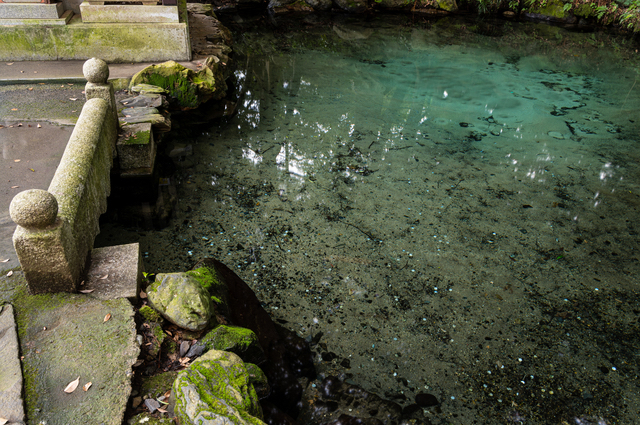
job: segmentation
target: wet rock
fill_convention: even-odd
[[[238,355],[246,362],[259,364],[265,361],[265,356],[262,348],[258,342],[257,337],[254,332],[249,329],[233,326],[220,325],[206,334],[196,345],[203,345],[207,350],[220,350],[232,352]]]
[[[194,362],[191,366],[180,373],[173,386],[173,395],[175,399],[175,407],[174,411],[180,424],[221,423],[248,424],[262,424],[262,413],[257,394],[251,382],[251,377],[241,359],[235,354],[222,351],[212,350]]]
[[[194,331],[203,330],[208,325],[213,313],[213,305],[208,291],[193,277],[184,273],[169,273],[165,274],[158,274],[154,283],[147,288],[147,294],[150,305],[172,323],[187,330]]]
[[[130,84],[130,90],[134,90],[142,84],[151,84],[165,89],[171,97],[175,99],[180,109],[185,110],[197,108],[202,103],[212,99],[221,99],[226,93],[227,87],[220,69],[220,61],[217,62],[210,56],[204,62],[202,69],[197,72],[183,66],[174,61],[170,61],[145,68],[132,77]]]

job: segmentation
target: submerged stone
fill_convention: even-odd
[[[175,399],[175,407],[174,411],[180,424],[216,424],[221,423],[263,425],[263,417],[257,394],[252,384],[251,375],[238,355],[227,352],[214,350],[208,352],[179,374],[173,385],[173,395]]]
[[[150,305],[169,321],[182,328],[193,331],[199,331],[207,327],[212,316],[213,307],[209,292],[194,278],[184,273],[167,273],[157,275],[154,283],[147,288],[147,294]]]

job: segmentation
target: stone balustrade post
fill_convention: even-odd
[[[111,112],[114,116],[116,125],[116,133],[119,128],[118,112],[115,97],[113,85],[108,81],[109,75],[109,69],[108,65],[103,59],[93,58],[86,61],[83,66],[83,73],[87,81],[85,88],[85,94],[86,100],[94,98],[102,98],[108,102]],[[115,152],[115,144],[114,146],[114,154]]]
[[[74,243],[69,243],[72,239],[69,229],[58,216],[58,203],[54,195],[44,190],[34,189],[21,192],[14,197],[10,206],[10,215],[12,219],[18,226],[14,235],[14,245],[24,272],[28,282],[47,282],[48,292],[75,292],[81,270],[76,265],[77,254]]]

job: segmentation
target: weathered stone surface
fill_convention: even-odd
[[[99,57],[109,62],[148,62],[168,60],[191,60],[191,52],[187,24],[183,22],[179,23],[131,24],[84,24],[79,16],[75,16],[67,25],[43,26],[35,24],[5,27],[0,32],[0,61],[37,60],[84,60],[94,57]],[[78,40],[90,40],[91,42],[78,42]]]
[[[161,87],[168,91],[169,95],[175,99],[181,109],[193,109],[210,99],[221,99],[226,93],[227,87],[220,69],[220,64],[215,62],[212,58],[208,58],[200,71],[196,72],[173,61],[169,61],[158,65],[152,65],[142,70],[132,77],[130,84],[130,90],[141,84],[149,84]]]
[[[119,121],[124,131],[127,131],[127,125],[143,123],[149,123],[157,130],[162,132],[166,132],[171,130],[171,120],[167,117],[161,114],[149,114],[147,115],[136,116],[130,117],[120,117]]]
[[[44,4],[27,4],[29,3],[16,4],[0,3],[0,19],[56,19],[61,17],[64,11],[62,3]]]
[[[157,275],[154,283],[147,288],[147,294],[150,305],[164,316],[169,321],[187,330],[198,331],[207,327],[212,316],[213,308],[211,297],[206,289],[194,278],[184,273],[168,273]]]
[[[140,123],[126,126],[120,135],[117,143],[117,147],[120,169],[124,170],[140,168],[153,168],[156,152],[151,123]],[[154,108],[134,108],[137,109],[145,109],[150,110]]]
[[[256,334],[249,329],[233,326],[220,325],[206,334],[203,338],[198,341],[195,345],[203,345],[207,351],[212,350],[219,350],[233,352],[242,358],[244,362],[255,363],[261,363],[265,360],[265,356],[261,346],[259,345]]]
[[[22,376],[21,366],[19,358],[20,354],[12,304],[8,304],[4,306],[0,305],[0,418],[4,418],[11,424],[22,424],[25,418],[22,397],[21,398],[23,381]]]
[[[83,22],[92,23],[179,23],[179,14],[177,6],[130,5],[125,4],[93,5],[83,1],[80,7]]]
[[[93,291],[88,294],[92,297],[105,300],[109,299],[126,298],[134,304],[137,299],[142,279],[142,260],[138,243],[127,244],[93,249],[90,264],[85,281],[85,285],[81,289]]]
[[[93,58],[86,61],[83,65],[83,74],[85,78],[88,82],[95,83],[106,84],[109,77],[109,68],[107,64],[103,59]]]
[[[157,85],[141,83],[134,84],[136,85],[130,84],[129,92],[130,91],[134,93],[147,94],[165,94],[169,93],[169,91]]]
[[[165,108],[169,106],[165,99],[161,94],[149,93],[141,94],[135,97],[127,98],[120,101],[120,103],[124,105],[128,108],[135,107],[144,107],[157,108],[161,107]]]
[[[173,386],[173,397],[175,397],[175,413],[181,425],[194,424],[221,424],[226,423],[263,425],[262,412],[256,392],[251,382],[251,377],[241,359],[235,354],[216,350],[208,352],[179,374]]]
[[[25,295],[17,297],[14,302],[23,358],[24,386],[26,412],[30,424],[87,424],[121,425],[131,390],[132,366],[138,358],[139,348],[135,338],[136,334],[132,306],[126,299],[110,300],[98,300],[84,295],[60,293],[33,296]],[[80,385],[73,393],[67,394],[63,390],[67,384],[79,377]],[[84,392],[81,387],[91,381],[92,387]]]
[[[10,214],[13,221],[20,226],[27,228],[38,228],[42,229],[55,223],[58,211],[58,204],[56,198],[47,191],[38,189],[32,189],[21,192],[14,197],[10,205]]]

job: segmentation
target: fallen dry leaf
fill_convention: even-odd
[[[16,160],[13,161],[15,162],[20,162],[21,160],[20,159],[16,159]]]
[[[80,290],[79,292],[84,294],[88,294],[94,291],[94,289],[90,289],[88,290]]]
[[[71,382],[65,387],[64,392],[69,393],[71,393],[75,391],[75,390],[79,384],[79,376],[77,379]]]
[[[104,318],[103,322],[107,322],[109,319],[110,321],[111,315],[109,312]]]
[[[106,279],[107,279],[109,275],[107,275],[109,274],[105,275],[101,277],[98,278],[103,280]]]
[[[80,286],[82,286],[86,283],[85,282],[83,279],[80,284]]]
[[[13,189],[18,188],[20,187],[18,186],[12,186],[11,188]]]
[[[33,88],[31,87],[27,89],[30,91],[33,91]]]
[[[11,63],[7,63],[5,64],[9,66],[15,64],[12,62]]]
[[[2,259],[4,260],[0,260],[1,263],[5,263],[9,261],[9,259]]]
[[[143,291],[141,291],[140,294],[140,298],[145,299],[147,298],[147,294]]]
[[[39,123],[37,126],[37,128],[41,128],[42,127]]]
[[[167,413],[167,410],[166,410],[162,408],[158,407],[156,410],[163,413]]]
[[[88,391],[88,389],[92,386],[92,382],[90,382],[86,383],[82,388],[84,392]]]
[[[0,418],[0,425],[3,425],[7,423],[8,421],[9,420],[1,417]]]
[[[17,111],[19,109],[15,108],[10,109],[13,111]]]
[[[76,98],[68,98],[72,101],[76,101],[78,99]]]
[[[13,271],[9,271],[6,275],[8,277],[9,277],[13,275]]]

